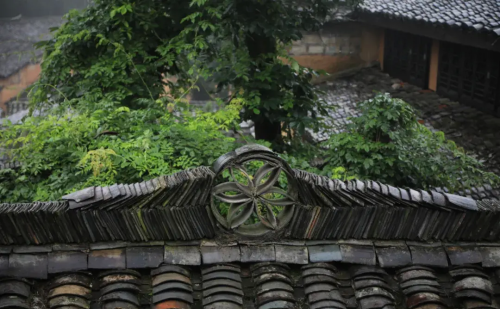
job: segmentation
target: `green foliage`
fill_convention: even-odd
[[[350,173],[365,179],[372,179],[387,183],[418,188],[441,187],[446,187],[450,190],[484,184],[485,182],[498,183],[500,179],[496,175],[482,171],[481,163],[465,153],[463,149],[456,146],[454,142],[447,140],[442,132],[433,133],[423,125],[419,124],[412,108],[402,100],[391,98],[389,94],[378,94],[373,98],[358,105],[362,113],[360,117],[351,119],[352,123],[347,132],[331,136],[327,144],[329,150],[325,152],[329,162],[327,169],[342,166]]]
[[[124,106],[111,111],[97,110],[86,113],[67,112],[63,115],[25,118],[22,124],[10,125],[0,132],[0,144],[6,145],[8,157],[21,163],[21,167],[17,169],[0,169],[0,201],[9,202],[48,200],[59,199],[63,194],[93,185],[108,185],[116,183],[131,183],[202,165],[210,165],[221,155],[232,150],[236,147],[234,139],[226,137],[223,133],[230,123],[237,121],[241,105],[234,103],[217,113],[199,113],[193,117],[189,112],[177,118],[161,109],[149,109],[131,110]]]
[[[192,1],[158,0],[95,0],[92,6],[82,11],[72,11],[67,16],[67,22],[54,32],[54,39],[38,44],[45,52],[40,81],[34,86],[34,102],[36,106],[50,102],[91,110],[98,109],[115,109],[116,105],[134,108],[149,108],[151,103],[161,97],[166,101],[181,97],[201,77],[217,84],[217,91],[228,90],[233,94],[224,99],[228,102],[237,96],[248,102],[242,117],[259,122],[284,123],[284,129],[294,129],[303,132],[306,127],[318,127],[317,115],[326,112],[309,80],[317,73],[301,67],[286,55],[286,48],[292,41],[301,39],[303,30],[318,29],[332,7],[341,0],[272,1],[262,0],[196,0]],[[165,85],[170,90],[165,94]]]
[[[357,176],[399,185],[416,187],[445,186],[452,190],[463,184],[469,186],[487,181],[498,182],[498,176],[481,171],[481,163],[467,155],[441,133],[434,133],[417,123],[413,109],[402,101],[381,94],[359,106],[364,115],[355,119],[347,132],[333,136],[323,145],[310,145],[290,138],[286,143],[281,143],[281,129],[288,131],[288,137],[303,133],[306,128],[317,129],[321,126],[321,116],[328,112],[310,81],[317,73],[301,66],[287,55],[286,49],[292,41],[301,39],[302,32],[318,29],[332,7],[343,0],[245,0],[201,0],[185,1],[163,0],[95,0],[93,5],[82,11],[72,11],[67,16],[67,22],[54,32],[54,39],[37,44],[45,50],[40,79],[31,90],[32,107],[46,111],[45,116],[28,117],[19,125],[8,125],[0,134],[0,144],[6,147],[8,156],[22,164],[20,168],[0,170],[0,201],[15,202],[58,199],[64,194],[88,186],[135,182],[199,165],[210,165],[221,155],[237,147],[235,141],[221,133],[237,126],[239,116],[255,121],[257,135],[267,131],[272,133],[263,137],[268,141],[256,141],[269,146],[279,144],[280,155],[293,167],[344,180]],[[182,117],[173,116],[172,111],[185,106],[187,94],[195,88],[199,78],[217,84],[217,103],[226,107],[216,113],[183,113]],[[325,157],[327,163],[321,168],[312,166],[311,159]],[[286,188],[286,180],[282,177],[279,185]]]

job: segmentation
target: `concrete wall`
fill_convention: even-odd
[[[382,29],[354,22],[346,22],[327,24],[323,29],[317,32],[304,33],[302,40],[294,42],[289,52],[301,65],[318,70],[324,70],[331,74],[341,73],[350,70],[367,66],[379,61],[379,56],[380,50],[379,46],[383,33]]]

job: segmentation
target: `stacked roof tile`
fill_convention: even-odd
[[[409,20],[437,25],[464,29],[496,35],[500,35],[500,3],[495,0],[471,0],[467,1],[459,0],[364,0],[359,6],[359,10],[363,12],[379,14],[392,18],[404,20]]]

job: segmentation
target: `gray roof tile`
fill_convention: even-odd
[[[331,244],[326,245],[322,245],[308,246],[309,256],[310,261],[314,263],[319,262],[326,262],[341,261],[342,257],[339,245]]]
[[[164,259],[164,248],[161,246],[152,246],[150,247],[130,247],[126,248],[126,258],[127,268],[137,269],[140,268],[153,268],[158,266],[163,263]]]
[[[88,256],[88,267],[91,269],[126,269],[126,258],[125,249],[109,249],[107,250],[99,250],[91,251]]]
[[[376,252],[378,260],[380,266],[385,268],[400,267],[406,266],[412,264],[411,256],[410,252],[407,246],[392,246],[390,247],[382,247],[376,248]]]
[[[215,264],[220,263],[239,262],[241,258],[240,248],[237,246],[202,246],[200,247],[203,264]]]
[[[69,251],[71,252],[53,252],[48,254],[48,273],[57,273],[70,272],[82,270],[86,270],[88,267],[87,254],[82,252]]]
[[[412,258],[412,262],[416,265],[420,265],[438,267],[448,267],[447,255],[442,247],[438,246],[439,247],[417,246],[409,246]]]
[[[492,15],[500,16],[500,2],[493,0],[473,0],[465,2],[469,9],[465,8],[463,0],[364,0],[359,6],[359,10],[371,13],[380,14],[405,20],[425,21],[430,20],[431,22],[453,27],[461,26],[462,23],[470,29],[494,34],[495,35],[500,35],[500,29],[495,25],[497,22],[496,18],[491,18]],[[439,16],[443,18],[436,18]]]
[[[47,254],[14,254],[9,255],[9,274],[14,277],[28,278],[37,279],[47,279],[48,273],[48,265]]]
[[[247,246],[244,245],[240,246],[241,254],[241,262],[245,263],[246,262],[267,262],[276,260],[276,256],[275,249],[274,245],[252,246]]]
[[[295,264],[307,264],[309,260],[308,249],[304,246],[297,246],[279,245],[275,245],[276,255],[276,262]]]

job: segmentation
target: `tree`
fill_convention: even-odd
[[[282,129],[303,131],[307,128],[318,127],[317,116],[325,111],[310,82],[316,72],[301,67],[286,54],[286,46],[302,36],[302,31],[318,29],[332,7],[341,0],[195,0],[191,1],[163,0],[95,0],[93,5],[82,11],[73,11],[69,13],[67,22],[55,31],[54,39],[38,44],[46,50],[40,80],[35,87],[34,101],[37,107],[49,101],[89,110],[125,106],[133,109],[146,108],[158,103],[168,105],[194,87],[199,77],[216,83],[218,92],[230,88],[232,95],[225,99],[226,103],[235,98],[243,98],[247,104],[244,109],[243,118],[255,121],[257,138],[280,144]],[[170,92],[164,93],[166,85]]]

